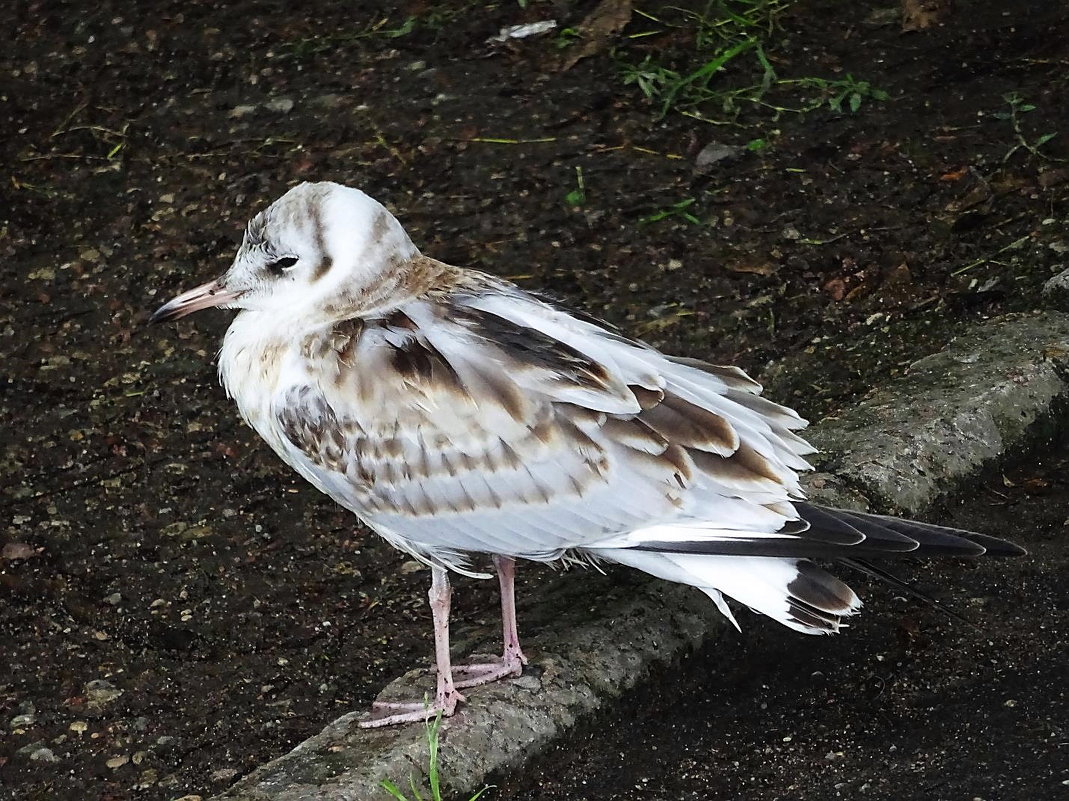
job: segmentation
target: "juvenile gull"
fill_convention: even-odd
[[[616,562],[701,589],[736,627],[725,595],[802,633],[834,634],[862,604],[851,589],[811,560],[837,561],[885,577],[868,559],[902,554],[947,556],[1014,555],[1024,551],[994,537],[894,518],[819,507],[805,501],[797,478],[814,449],[795,433],[806,424],[794,411],[760,397],[761,387],[738,369],[667,355],[531,295],[505,280],[422,256],[394,216],[365,193],[333,183],[303,183],[252,219],[232,266],[223,276],[176,297],[155,312],[153,322],[174,319],[208,307],[240,309],[225,336],[219,362],[220,379],[245,419],[286,463],[396,547],[430,565],[438,688],[433,703],[377,704],[367,725],[388,725],[454,712],[463,688],[518,674],[527,661],[520,647],[514,608],[514,559]],[[450,569],[471,576],[470,554],[490,554],[500,582],[504,645],[501,661],[451,667],[449,648]]]

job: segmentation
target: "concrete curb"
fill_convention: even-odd
[[[952,342],[944,351],[915,362],[906,376],[883,388],[844,414],[823,421],[809,432],[809,439],[823,451],[818,466],[861,492],[879,507],[914,515],[987,465],[1027,443],[1036,422],[1055,413],[1057,404],[1066,400],[1069,383],[1069,315],[1056,312],[1009,316],[986,323]]]
[[[1038,422],[1054,415],[1069,396],[1069,314],[1045,312],[997,319],[954,341],[945,351],[914,363],[909,375],[876,392],[853,409],[810,430],[810,438],[826,452],[818,472],[807,477],[811,495],[826,503],[857,508],[876,507],[914,513],[1005,455],[1028,444]],[[520,612],[531,668],[523,677],[470,691],[463,709],[441,726],[440,768],[443,784],[456,793],[477,791],[492,772],[519,766],[589,712],[620,697],[656,667],[670,662],[723,629],[724,623],[701,593],[616,570],[611,579],[591,570],[581,582],[569,575],[551,582]],[[428,751],[422,726],[364,732],[354,725],[364,711],[342,717],[286,755],[259,768],[216,799],[225,801],[367,801],[391,798],[379,785],[386,777],[405,788],[411,776],[424,795]],[[426,672],[414,671],[385,688],[383,698],[426,692],[432,686]]]

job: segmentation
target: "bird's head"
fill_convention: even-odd
[[[220,277],[175,297],[152,314],[152,323],[176,319],[205,308],[216,307],[270,312],[282,318],[305,317],[314,319],[334,308],[357,313],[382,306],[388,299],[383,297],[384,288],[396,285],[397,272],[420,254],[400,224],[386,208],[359,190],[328,182],[299,184],[251,220],[231,267]]]

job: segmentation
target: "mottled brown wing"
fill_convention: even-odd
[[[803,424],[795,415],[756,396],[757,386],[737,370],[674,360],[518,294],[510,297],[457,297],[444,304],[414,303],[378,321],[341,323],[307,341],[302,352],[309,380],[292,385],[275,401],[277,423],[292,451],[284,456],[315,484],[385,534],[425,553],[478,551],[546,559],[618,534],[665,523],[716,520],[718,526],[772,532],[794,513],[786,502],[794,491],[804,443],[788,430]]]

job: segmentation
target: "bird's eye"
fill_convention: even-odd
[[[298,261],[298,257],[282,257],[268,264],[267,269],[271,272],[277,274],[283,273],[295,266]]]

